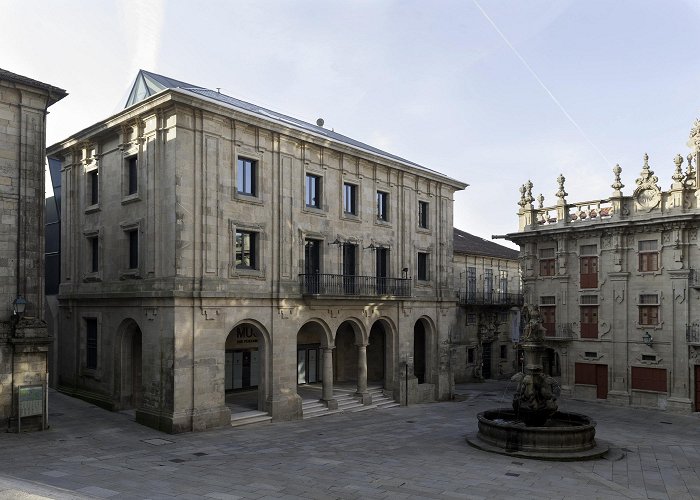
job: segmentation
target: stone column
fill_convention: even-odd
[[[367,344],[357,344],[358,354],[358,362],[357,385],[357,391],[355,395],[360,396],[363,404],[367,405],[371,403],[371,397],[369,394],[367,387],[367,359],[366,352]]]
[[[323,377],[322,400],[330,410],[337,409],[338,405],[337,401],[334,397],[333,392],[333,358],[332,358],[334,346],[330,346],[326,347],[322,347],[323,355]]]

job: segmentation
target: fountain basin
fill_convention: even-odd
[[[529,426],[517,418],[514,409],[502,408],[482,412],[478,414],[478,433],[466,437],[469,444],[482,450],[514,456],[547,460],[583,460],[601,457],[609,450],[609,446],[605,443],[595,439],[595,421],[584,415],[575,413],[557,411],[541,426]]]

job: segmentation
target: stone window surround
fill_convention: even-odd
[[[230,278],[238,278],[240,277],[253,278],[264,280],[266,276],[265,258],[266,252],[265,238],[266,230],[265,224],[253,224],[232,219],[229,219],[229,262],[228,266],[229,270],[228,274]],[[256,234],[256,260],[257,268],[253,269],[241,268],[237,268],[235,260],[236,244],[235,238],[238,231],[243,231]]]
[[[141,200],[141,192],[144,181],[143,176],[144,176],[143,172],[145,171],[142,159],[143,156],[138,146],[135,145],[123,150],[122,161],[122,171],[121,176],[122,186],[121,191],[122,195],[121,202],[123,205]],[[137,165],[136,170],[137,174],[136,189],[135,193],[129,194],[129,181],[130,177],[129,168],[129,160],[135,157],[137,160]]]
[[[302,177],[301,190],[302,210],[303,212],[317,215],[325,216],[328,209],[326,202],[326,197],[324,192],[327,186],[325,185],[327,180],[323,173],[308,166],[303,170]],[[308,175],[315,177],[319,180],[317,189],[320,193],[320,202],[318,207],[312,206],[308,206],[306,203],[307,197],[306,188]],[[317,192],[317,199],[319,196]]]
[[[430,201],[422,196],[419,196],[416,207],[416,231],[421,233],[425,233],[429,234],[432,233],[431,214]],[[425,213],[425,218],[426,226],[421,226],[421,214]]]
[[[102,271],[104,267],[103,252],[103,239],[104,231],[102,227],[96,228],[86,228],[83,230],[84,242],[83,246],[84,252],[82,282],[97,282],[102,281]],[[92,271],[91,267],[92,261],[92,248],[90,243],[93,238],[97,238],[98,242],[98,267],[97,271]]]
[[[556,245],[547,244],[546,246],[537,248],[538,270],[538,277],[543,278],[552,278],[556,277]],[[553,265],[551,271],[551,273],[545,274],[542,273],[542,264],[545,262],[551,262]],[[543,251],[547,251],[552,249],[552,256],[543,256]]]
[[[122,244],[120,245],[122,254],[120,260],[123,266],[119,270],[119,277],[121,280],[128,279],[140,279],[143,275],[142,270],[144,266],[144,246],[143,229],[144,219],[120,222],[120,228],[124,237],[120,238]],[[129,246],[128,233],[135,230],[138,234],[138,268],[129,269],[129,257],[130,251]]]
[[[264,204],[264,197],[263,199],[265,177],[260,173],[264,168],[264,152],[260,151],[256,151],[251,148],[243,146],[238,144],[234,147],[232,169],[232,182],[231,189],[232,195],[230,199],[260,205]],[[254,177],[255,193],[254,195],[238,192],[237,188],[238,184],[238,162],[239,158],[251,160],[255,162],[255,172]]]
[[[100,210],[100,203],[102,191],[100,184],[100,170],[96,161],[84,166],[84,176],[85,180],[84,184],[85,200],[85,213],[92,213]],[[96,180],[98,185],[97,190],[97,203],[92,203],[92,186],[90,178],[90,173],[97,172]]]
[[[432,286],[431,280],[432,278],[431,268],[432,260],[432,253],[431,248],[416,248],[416,264],[414,269],[416,273],[414,281],[414,285],[417,287],[423,287]],[[418,274],[419,257],[420,253],[426,255],[426,278],[428,279],[423,280],[419,279]]]
[[[663,246],[661,243],[659,238],[648,238],[640,237],[635,242],[635,251],[637,255],[637,264],[636,268],[637,276],[652,275],[658,275],[662,274],[663,267],[662,264],[662,254]],[[657,270],[644,271],[640,270],[640,256],[645,253],[650,254],[655,253],[657,256]],[[652,250],[644,251],[640,250],[640,243],[644,241],[656,241],[656,250]]]
[[[373,217],[375,225],[385,226],[391,227],[392,216],[391,203],[392,197],[391,192],[387,189],[383,189],[377,188],[375,196],[375,212]],[[384,219],[380,218],[380,214],[378,208],[378,200],[380,193],[385,195],[386,200],[384,206],[384,213],[385,217]]]
[[[361,222],[362,206],[361,201],[362,197],[361,195],[362,191],[361,181],[347,180],[343,178],[341,184],[341,194],[339,197],[341,206],[340,207],[340,218],[345,220],[352,221]],[[354,212],[345,212],[346,202],[345,195],[346,191],[346,186],[350,186],[352,191],[354,191]]]
[[[641,324],[639,321],[639,313],[634,322],[635,328],[638,330],[663,330],[664,322],[662,318],[662,305],[663,295],[660,290],[640,290],[636,295],[635,300],[638,311],[640,307],[657,307],[657,314],[658,324]],[[656,295],[657,299],[656,304],[649,303],[641,304],[641,298],[644,295]]]
[[[300,272],[301,274],[305,273],[306,262],[305,261],[306,254],[305,253],[305,246],[308,240],[311,240],[319,242],[319,274],[325,274],[326,264],[325,260],[328,253],[325,249],[327,246],[327,237],[324,233],[316,232],[308,232],[300,231],[299,239],[301,246],[299,265]]]
[[[86,311],[79,314],[79,329],[80,371],[81,376],[92,378],[96,380],[101,380],[103,375],[102,351],[101,347],[102,341],[102,316],[101,312],[95,311]],[[91,369],[87,368],[87,324],[86,319],[96,319],[97,325],[97,340],[96,369]]]

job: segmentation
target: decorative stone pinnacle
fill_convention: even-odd
[[[557,181],[559,186],[558,192],[556,193],[556,197],[560,199],[561,201],[565,201],[564,198],[569,194],[567,193],[566,193],[564,188],[565,178],[562,173],[557,177]]]
[[[649,157],[646,152],[644,155],[644,162],[640,176],[635,182],[639,186],[645,185],[650,186],[655,186],[658,181],[658,177],[655,176],[648,163]],[[657,191],[659,186],[656,186]]]
[[[524,183],[519,189],[520,193],[520,200],[518,203],[519,206],[524,207],[527,203],[527,201],[525,197],[526,191],[526,187]]]
[[[539,205],[538,208],[541,209],[543,208],[544,202],[544,198],[543,194],[540,193],[537,199]]]
[[[693,155],[692,154],[688,154],[687,159],[687,173],[689,174],[693,172],[694,170],[694,168],[692,164]]]
[[[672,177],[675,183],[680,183],[683,179],[683,174],[681,168],[683,161],[683,157],[678,153],[674,158],[674,162],[676,166],[674,173]]]
[[[525,185],[527,190],[527,194],[526,199],[528,203],[532,203],[534,200],[532,193],[533,183],[529,179]]]
[[[614,182],[611,186],[614,190],[619,191],[625,186],[621,183],[621,179],[620,177],[622,170],[623,169],[617,163],[612,169],[615,176],[615,178]]]

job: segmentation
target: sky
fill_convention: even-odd
[[[564,174],[568,203],[604,199],[612,194],[613,165],[622,166],[623,194],[632,195],[646,152],[662,189],[669,189],[675,154],[688,155],[688,132],[700,113],[700,0],[527,0],[392,1],[386,0],[207,1],[161,0],[0,0],[3,24],[0,34],[0,67],[66,89],[70,95],[48,109],[47,136],[48,146],[121,110],[139,68],[212,89],[312,123],[322,116],[326,127],[469,184],[468,188],[455,194],[454,226],[487,239],[518,230],[519,186],[531,179],[534,197],[543,193],[546,207],[556,203],[557,175]]]

